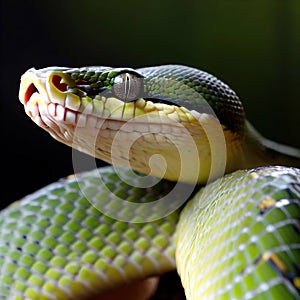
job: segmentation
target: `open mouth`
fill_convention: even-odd
[[[49,127],[50,123],[53,123],[52,118],[66,122],[69,118],[69,122],[73,123],[77,121],[77,112],[66,108],[60,104],[64,104],[64,94],[68,89],[68,85],[63,81],[63,77],[59,75],[45,76],[38,76],[33,72],[28,72],[22,79],[19,96],[21,102],[23,103],[25,110],[29,117],[33,119],[35,123],[44,128]],[[53,98],[51,95],[51,90],[57,91],[57,97]]]
[[[38,87],[33,83],[30,83],[26,90],[24,94],[24,99],[23,97],[24,104],[27,104],[35,94],[40,94]],[[68,86],[67,84],[62,82],[63,80],[63,78],[62,77],[58,75],[54,75],[51,80],[54,87],[61,92],[65,92],[68,90]]]
[[[34,84],[32,82],[28,87],[24,95],[24,104],[27,104],[30,100],[34,93],[35,95],[35,93],[39,94],[38,90]]]

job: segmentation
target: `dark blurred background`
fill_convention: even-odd
[[[170,63],[186,64],[205,70],[217,76],[228,84],[239,94],[245,105],[248,118],[262,134],[276,141],[300,147],[299,129],[300,125],[300,2],[296,0],[256,0],[182,1],[174,0],[156,1],[124,1],[119,0],[109,1],[90,0],[84,1],[65,0],[60,2],[48,1],[2,0],[1,6],[1,136],[2,172],[1,207],[47,184],[73,172],[71,149],[54,140],[46,132],[39,128],[26,116],[18,99],[19,77],[30,67],[40,68],[53,65],[68,66],[101,65],[137,67]]]

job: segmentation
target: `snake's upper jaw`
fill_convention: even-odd
[[[47,68],[38,70],[31,68],[22,75],[19,93],[19,98],[25,109],[25,111],[29,117],[41,127],[47,127],[40,115],[47,115],[49,104],[53,101],[58,104],[63,104],[65,100],[65,96],[64,94],[68,86],[74,84],[68,75],[64,75],[63,71],[67,68]]]

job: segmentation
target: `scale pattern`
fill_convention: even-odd
[[[81,174],[78,178],[68,178],[52,184],[42,189],[0,212],[0,299],[79,299],[99,290],[131,280],[172,270],[177,266],[188,299],[299,299],[300,278],[299,274],[300,248],[299,223],[300,215],[300,170],[289,168],[273,167],[232,173],[203,188],[185,208],[175,231],[181,212],[177,211],[158,221],[142,222],[149,214],[157,219],[160,211],[167,209],[174,211],[181,195],[167,201],[170,207],[163,205],[152,205],[152,210],[145,210],[146,205],[138,205],[136,210],[128,209],[129,203],[148,204],[170,193],[174,185],[163,180],[154,186],[146,189],[134,187],[119,179],[112,167],[101,169],[102,182],[97,170]],[[184,66],[168,65],[138,69],[143,75],[143,94],[147,99],[155,101],[165,100],[198,112],[208,113],[211,108],[227,131],[239,134],[239,141],[245,132],[244,110],[238,96],[227,85],[208,73]],[[60,81],[66,77],[55,75],[51,81],[63,94],[70,91],[78,96],[95,95],[104,91],[106,98],[114,95],[113,87],[118,71],[105,67],[63,70],[71,75],[71,86]],[[21,96],[25,105],[36,97],[36,87],[31,81]],[[54,93],[53,100],[65,105],[66,99]],[[118,214],[116,219],[106,213],[112,210]],[[122,206],[118,198],[129,201]],[[130,219],[131,223],[119,220]],[[176,265],[174,259],[176,245]],[[73,86],[75,80],[79,86]],[[42,72],[51,70],[47,67]],[[102,207],[106,214],[101,213]]]
[[[96,209],[84,195],[86,191],[93,191],[94,196],[104,200],[113,198],[112,194],[121,195],[126,199],[133,198],[145,202],[156,199],[167,192],[169,187],[162,181],[152,189],[130,188],[118,178],[112,167],[101,168],[100,174],[104,182],[99,186],[99,175],[98,170],[84,173],[79,176],[60,180],[28,196],[21,201],[2,211],[0,217],[0,299],[78,299],[82,296],[87,296],[93,292],[138,278],[161,273],[175,269],[173,237],[179,213],[175,212],[165,218],[158,221],[143,223],[128,223],[112,219]],[[119,172],[127,173],[125,170],[119,169]]]
[[[184,106],[189,109],[193,109],[199,112],[206,112],[210,114],[213,112],[218,118],[221,124],[226,126],[230,130],[241,134],[244,130],[245,113],[242,103],[236,93],[226,84],[214,76],[204,71],[191,67],[180,65],[161,65],[163,66],[149,67],[137,69],[146,77],[144,79],[146,92],[150,98],[154,96],[157,98],[171,101],[171,99],[180,106]]]
[[[203,190],[186,206],[181,215],[178,230],[176,251],[177,265],[180,274],[185,274],[181,278],[188,299],[300,299],[300,238],[299,231],[300,209],[300,170],[280,167],[271,167],[245,171],[238,171],[224,177],[209,185]]]

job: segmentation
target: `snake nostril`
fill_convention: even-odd
[[[66,91],[68,86],[67,85],[67,84],[61,82],[63,78],[62,77],[58,75],[54,75],[52,78],[52,82],[55,87],[59,90],[63,92],[65,92]]]
[[[25,104],[29,101],[32,95],[36,92],[38,93],[38,90],[32,82],[28,87],[26,91],[24,96],[24,100]]]

